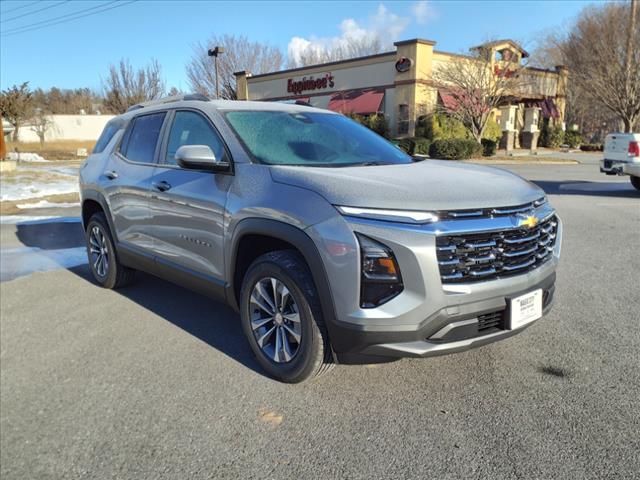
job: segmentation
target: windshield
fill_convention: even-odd
[[[255,160],[265,164],[327,167],[357,165],[369,165],[411,163],[412,159],[398,148],[370,130],[341,115],[313,112],[253,111],[228,111],[225,115],[228,122]]]

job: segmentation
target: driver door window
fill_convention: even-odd
[[[226,154],[222,141],[207,119],[195,112],[189,111],[176,111],[169,135],[164,163],[168,165],[177,165],[175,154],[180,147],[186,145],[206,145],[210,147],[219,161],[227,161]]]

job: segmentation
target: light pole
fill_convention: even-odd
[[[220,98],[219,97],[219,90],[218,67],[218,55],[224,53],[224,48],[219,46],[215,46],[217,47],[208,50],[208,56],[214,56],[215,74],[215,81],[216,95],[216,99]]]

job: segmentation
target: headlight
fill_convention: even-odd
[[[361,270],[361,293],[360,304],[361,308],[374,308],[387,302],[402,292],[403,286],[401,274],[393,252],[387,246],[361,234],[356,233],[360,248]]]
[[[352,216],[362,218],[395,222],[424,224],[422,223],[432,223],[438,221],[438,216],[431,212],[407,210],[395,210],[368,208],[364,208],[344,206],[335,206],[343,215]]]

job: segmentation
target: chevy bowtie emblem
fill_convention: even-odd
[[[538,224],[538,218],[535,216],[528,215],[524,215],[522,216],[518,216],[518,226],[521,227],[529,228],[530,229],[534,227]]]

